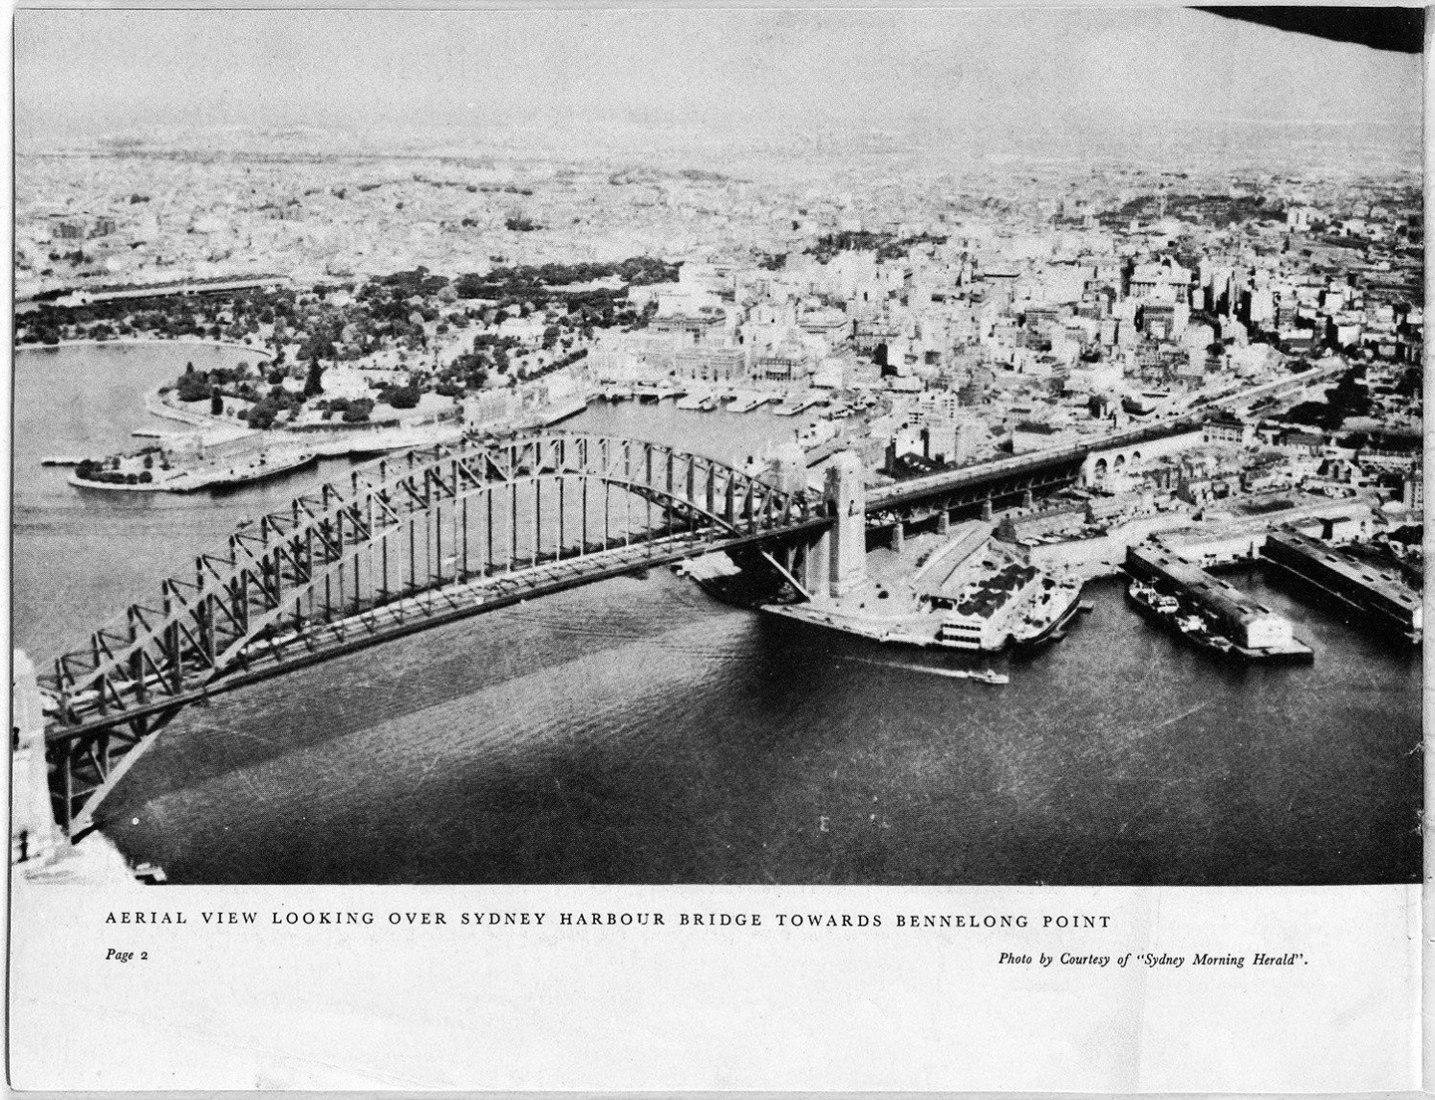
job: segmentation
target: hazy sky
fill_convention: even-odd
[[[723,133],[767,135],[824,123],[872,127],[1077,125],[1095,119],[1218,118],[1419,123],[1420,58],[1316,39],[1189,10],[1157,9],[878,11],[803,10],[491,12],[19,10],[15,17],[16,122],[21,147],[55,147],[103,133],[142,133],[153,127],[308,126],[386,130],[519,124],[578,131],[615,124],[687,126]]]

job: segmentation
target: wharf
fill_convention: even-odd
[[[772,400],[768,395],[753,393],[743,393],[725,407],[726,411],[733,413],[740,414],[751,412]]]
[[[866,553],[863,579],[839,597],[820,593],[801,603],[763,604],[763,612],[895,646],[991,653],[1011,648],[1030,649],[1064,636],[1064,627],[1078,614],[1081,583],[1076,577],[1047,574],[1012,559],[1008,551],[991,541],[990,525],[974,520],[943,535],[920,534],[898,549],[880,548]]]
[[[810,408],[820,404],[824,398],[814,396],[788,400],[776,407],[773,411],[775,416],[784,417],[789,417],[798,415]]]
[[[940,620],[927,613],[912,614],[887,618],[854,614],[834,605],[824,604],[769,604],[760,608],[763,612],[883,643],[925,648],[956,648],[938,640],[937,633]]]
[[[585,396],[576,396],[569,399],[551,404],[536,410],[534,414],[519,425],[520,429],[545,428],[571,418],[586,410],[588,402]]]
[[[1375,625],[1396,630],[1407,641],[1417,644],[1423,640],[1423,601],[1421,595],[1406,585],[1395,575],[1367,562],[1358,561],[1315,539],[1291,530],[1270,533],[1261,550],[1262,560],[1340,604]]]
[[[1131,547],[1127,552],[1126,569],[1139,584],[1128,590],[1128,598],[1148,619],[1207,650],[1244,661],[1306,663],[1314,661],[1314,649],[1293,634],[1290,621],[1223,580],[1157,546]]]
[[[640,404],[657,404],[666,399],[678,400],[685,396],[686,392],[683,388],[671,385],[637,385],[632,392],[633,396]]]

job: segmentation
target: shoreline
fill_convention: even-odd
[[[74,347],[130,346],[159,345],[171,346],[190,345],[249,352],[259,354],[266,360],[273,358],[273,353],[260,346],[236,344],[229,342],[190,337],[171,339],[152,337],[118,337],[109,339],[62,340],[55,344],[34,344],[30,343],[14,345],[13,350],[16,355],[27,351],[42,352]]]
[[[221,489],[262,481],[310,466],[319,460],[318,452],[305,451],[282,457],[275,463],[252,463],[237,471],[233,468],[223,472],[198,470],[182,471],[174,477],[142,483],[92,481],[71,473],[66,483],[77,488],[109,492],[174,493],[189,493],[212,489]]]

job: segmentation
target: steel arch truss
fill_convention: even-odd
[[[563,587],[641,567],[656,548],[673,556],[699,543],[758,536],[804,525],[823,516],[821,500],[785,492],[722,463],[669,447],[621,438],[555,432],[494,442],[471,441],[411,451],[354,469],[343,489],[330,483],[232,534],[222,552],[197,556],[192,574],[167,579],[153,598],[133,605],[91,635],[84,646],[58,656],[40,679],[47,698],[47,741],[58,820],[73,834],[87,824],[98,794],[111,787],[140,746],[184,704],[293,663],[310,663],[353,648],[357,638],[395,635],[481,609],[488,598],[518,591],[535,578]]]

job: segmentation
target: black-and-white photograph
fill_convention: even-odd
[[[1419,9],[1019,8],[483,11],[20,9],[14,17],[14,345],[12,391],[13,876],[24,883],[1167,886],[1409,885],[1422,881],[1423,12]]]

